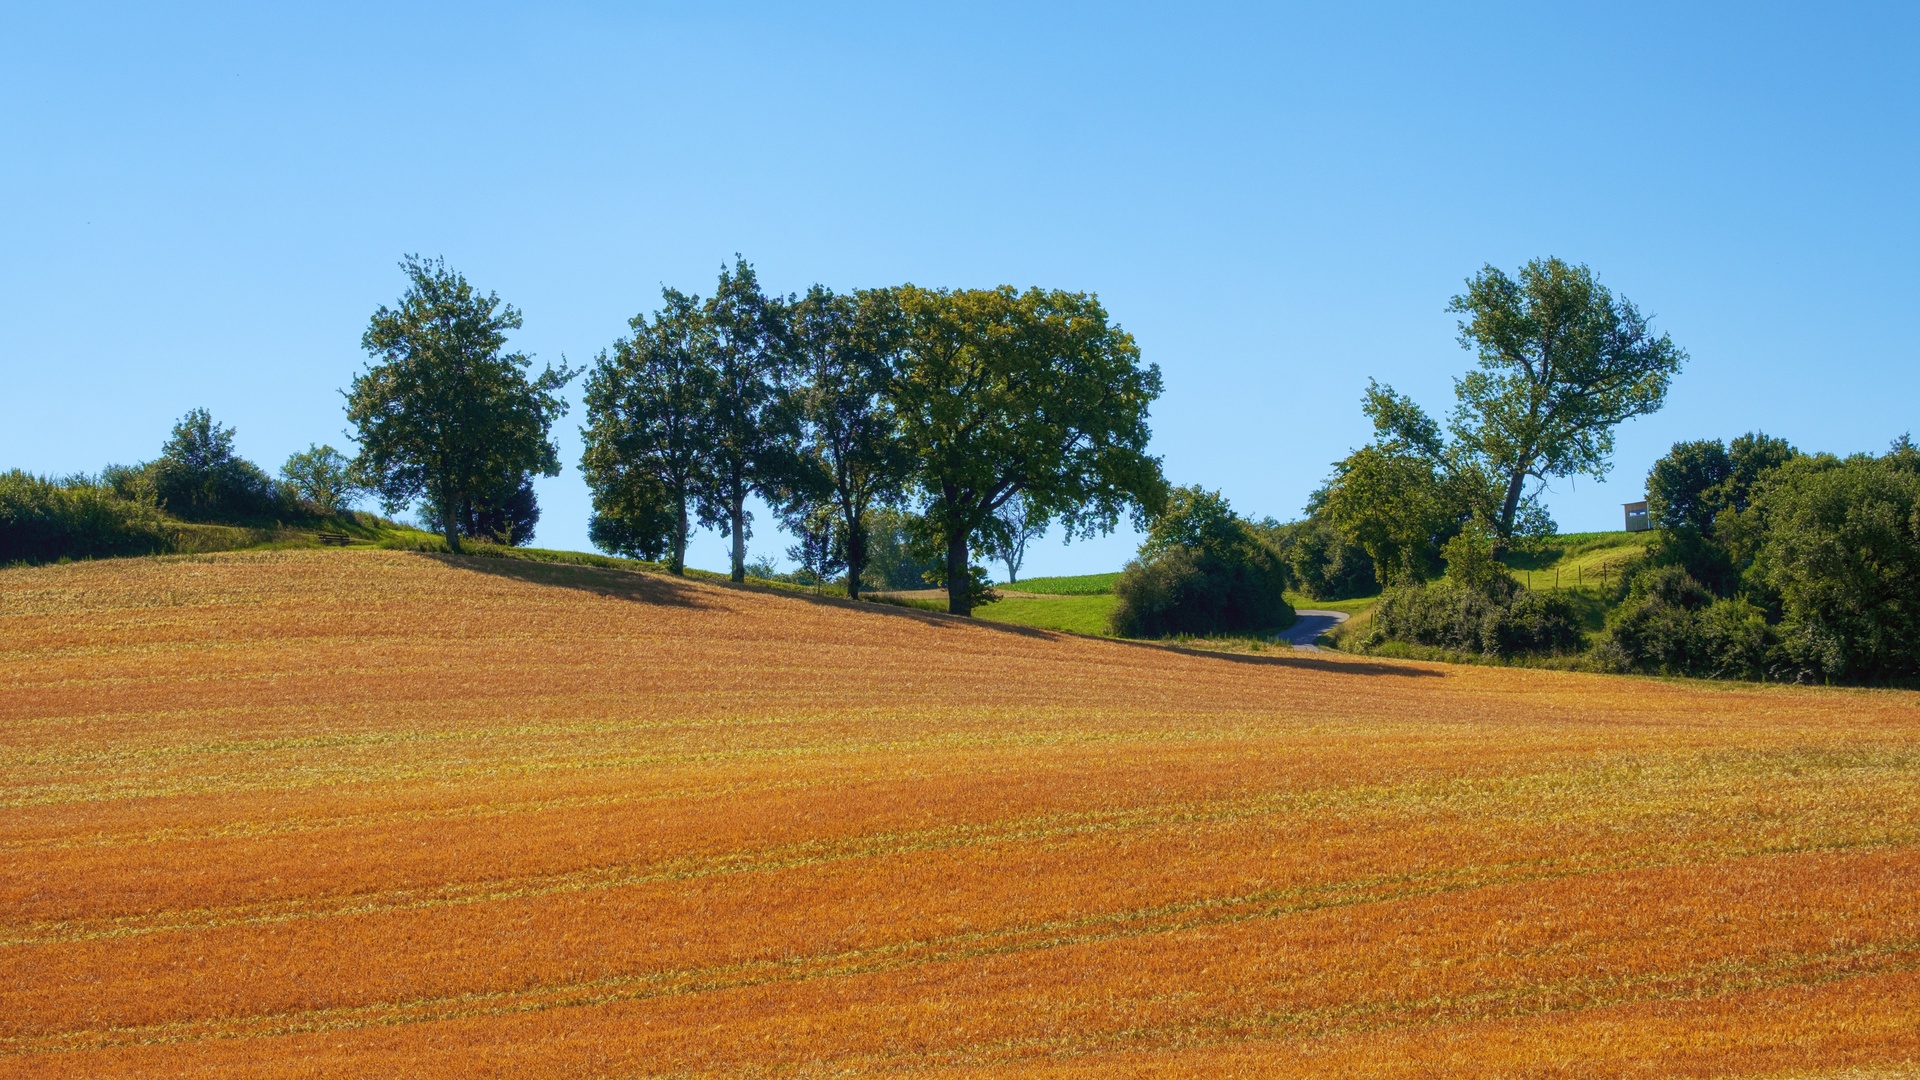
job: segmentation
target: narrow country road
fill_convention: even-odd
[[[1325,610],[1300,609],[1296,611],[1297,621],[1278,635],[1297,649],[1317,650],[1318,646],[1314,644],[1318,638],[1349,618],[1348,613]]]

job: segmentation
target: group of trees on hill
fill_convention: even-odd
[[[1371,381],[1362,406],[1375,428],[1375,439],[1335,465],[1334,475],[1310,503],[1310,515],[1365,552],[1383,585],[1414,585],[1443,571],[1442,547],[1475,520],[1490,532],[1496,550],[1553,532],[1553,523],[1539,502],[1540,486],[1554,478],[1582,475],[1603,479],[1610,470],[1615,429],[1626,419],[1656,411],[1686,356],[1665,334],[1655,335],[1635,305],[1600,285],[1589,269],[1551,258],[1532,261],[1515,277],[1486,266],[1448,306],[1459,315],[1460,345],[1475,354],[1479,366],[1454,381],[1456,405],[1444,428],[1411,399]]]
[[[217,422],[206,409],[192,409],[178,421],[155,459],[133,466],[109,465],[97,476],[81,474],[57,479],[31,476],[17,470],[0,476],[0,561],[35,561],[160,553],[169,550],[175,537],[168,520],[253,526],[324,521],[340,516],[359,488],[346,458],[330,446],[314,446],[289,458],[277,480],[235,451],[235,430]]]
[[[1597,649],[1606,665],[1622,670],[1737,678],[1867,683],[1910,682],[1920,677],[1920,451],[1904,435],[1883,455],[1802,454],[1781,439],[1751,433],[1725,444],[1716,439],[1679,443],[1650,470],[1647,501],[1660,533],[1622,580]]]
[[[1493,654],[1573,651],[1582,644],[1577,615],[1563,598],[1536,596],[1506,575],[1498,562],[1503,553],[1553,535],[1554,525],[1538,498],[1551,479],[1580,475],[1603,479],[1610,470],[1615,431],[1625,420],[1657,410],[1686,356],[1666,334],[1655,334],[1635,305],[1601,285],[1588,268],[1549,258],[1531,261],[1515,275],[1485,266],[1448,305],[1459,317],[1460,346],[1476,355],[1477,367],[1454,380],[1455,406],[1444,426],[1392,387],[1371,381],[1361,406],[1375,428],[1375,439],[1335,464],[1332,478],[1310,499],[1306,520],[1283,527],[1279,539],[1296,579],[1310,595],[1330,600],[1388,587],[1370,622],[1373,637]]]
[[[1157,460],[1146,453],[1148,407],[1160,391],[1160,375],[1090,294],[1034,289],[945,290],[906,285],[839,293],[817,285],[801,296],[767,296],[749,265],[737,259],[706,299],[667,287],[658,310],[629,320],[630,333],[598,356],[587,375],[584,472],[594,497],[593,538],[605,551],[665,560],[674,573],[682,571],[689,530],[698,522],[733,539],[732,577],[745,577],[750,495],[763,497],[800,541],[791,554],[820,579],[843,572],[849,596],[857,596],[872,560],[875,523],[884,512],[912,511],[888,520],[931,565],[929,577],[947,589],[949,611],[968,615],[986,590],[976,555],[1008,557],[1014,572],[1029,540],[1054,522],[1071,538],[1111,529],[1125,513],[1143,522],[1163,506],[1166,489]]]

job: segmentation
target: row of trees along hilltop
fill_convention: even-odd
[[[874,510],[911,506],[953,613],[969,614],[986,584],[973,560],[979,549],[1018,546],[1054,520],[1072,537],[1110,530],[1125,513],[1143,525],[1166,503],[1159,460],[1147,454],[1149,405],[1161,391],[1160,374],[1090,294],[1028,289],[946,290],[907,285],[839,293],[817,285],[801,296],[767,297],[748,263],[736,260],[706,299],[666,287],[659,309],[630,319],[630,332],[597,357],[587,375],[584,471],[594,499],[591,537],[603,550],[657,560],[681,572],[693,523],[715,526],[733,541],[731,576],[745,577],[749,495],[763,497],[826,566],[845,567],[848,594],[857,597],[868,552]]]

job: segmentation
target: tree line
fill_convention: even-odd
[[[1167,498],[1158,460],[1147,453],[1149,406],[1162,390],[1159,372],[1091,294],[1036,289],[935,289],[906,285],[839,293],[818,284],[802,295],[767,295],[749,263],[737,258],[706,298],[670,287],[586,368],[583,471],[593,498],[592,541],[609,553],[664,560],[670,572],[683,573],[690,530],[710,526],[732,540],[730,577],[744,580],[753,496],[763,499],[801,540],[798,553],[823,578],[844,570],[848,595],[858,597],[877,512],[907,509],[914,542],[930,553],[951,612],[968,615],[985,590],[985,573],[974,561],[982,551],[1014,554],[1052,522],[1074,538],[1112,529],[1124,513],[1146,522]],[[536,475],[558,472],[550,425],[566,408],[558,391],[580,372],[563,366],[532,375],[530,358],[505,350],[505,331],[520,326],[520,314],[437,261],[405,260],[411,286],[397,307],[378,310],[362,343],[374,357],[347,394],[359,445],[355,476],[393,506],[421,498],[436,509],[449,546],[459,551],[460,514],[497,506]]]

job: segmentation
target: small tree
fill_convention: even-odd
[[[1008,567],[1008,584],[1015,583],[1029,544],[1045,534],[1050,523],[1047,517],[1036,512],[1030,500],[1023,497],[1005,504],[994,514],[985,538],[988,550]]]
[[[667,555],[671,573],[684,574],[691,510],[704,481],[712,433],[705,419],[714,384],[710,337],[698,298],[664,288],[662,308],[650,318],[638,314],[628,322],[632,333],[598,356],[586,381],[587,425],[582,430],[585,446],[581,467],[592,493],[595,512],[589,531],[594,544],[612,553],[652,559]]]
[[[869,560],[869,522],[874,509],[896,504],[901,498],[909,467],[889,400],[883,395],[884,375],[895,334],[894,304],[886,290],[843,296],[817,285],[787,309],[786,346],[800,383],[794,397],[804,432],[796,469],[782,497],[790,529],[800,535],[822,506],[836,514],[849,597],[857,598]]]
[[[1667,454],[1654,463],[1646,480],[1646,496],[1651,519],[1662,529],[1691,527],[1705,533],[1711,531],[1712,521],[1719,509],[1706,493],[1721,486],[1731,474],[1731,465],[1724,443],[1717,439],[1676,442]]]
[[[887,389],[924,503],[924,517],[945,553],[943,572],[950,613],[970,615],[975,591],[970,546],[1007,502],[1025,494],[1037,513],[1061,519],[1069,538],[1110,530],[1129,507],[1138,518],[1158,510],[1166,492],[1157,459],[1146,454],[1148,406],[1162,389],[1158,367],[1142,364],[1133,337],[1111,324],[1096,298],[1087,294],[1011,289],[948,291],[905,286],[893,291],[899,306],[902,348],[887,377]]]
[[[787,549],[787,557],[801,566],[801,576],[811,584],[825,584],[846,567],[847,540],[838,511],[831,504],[815,503],[802,513],[790,515],[785,522],[786,528],[796,536],[798,542]],[[850,595],[857,595],[850,588]]]
[[[562,366],[528,379],[531,357],[504,351],[506,331],[522,326],[521,312],[490,294],[483,297],[441,261],[409,256],[400,263],[411,284],[396,308],[378,308],[361,343],[375,359],[348,390],[348,420],[355,425],[360,449],[355,471],[392,508],[424,498],[435,510],[450,550],[461,551],[460,507],[527,475],[558,475],[557,449],[548,438],[552,423],[567,407],[557,392],[577,373]]]
[[[350,460],[329,445],[310,444],[309,450],[291,455],[281,469],[282,478],[292,487],[298,497],[322,515],[331,516],[343,511],[351,502],[360,489],[353,477]]]

